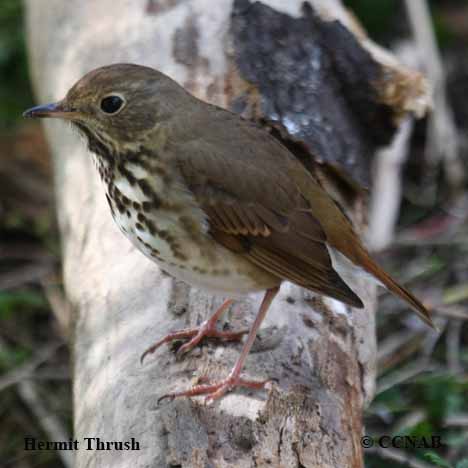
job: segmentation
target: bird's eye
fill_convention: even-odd
[[[124,100],[119,96],[115,95],[111,95],[103,98],[100,104],[101,110],[107,114],[114,114],[119,111],[122,107],[124,103]]]

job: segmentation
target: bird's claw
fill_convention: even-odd
[[[205,395],[204,403],[209,404],[220,398],[232,390],[236,387],[241,387],[259,390],[265,388],[267,384],[272,383],[272,379],[261,381],[256,381],[244,379],[237,375],[232,374],[221,381],[209,384],[204,384],[196,385],[185,391],[177,392],[166,394],[159,398],[157,403],[159,405],[161,401],[168,399],[173,400],[180,397],[189,397]],[[205,376],[201,380],[205,381],[208,380]]]
[[[157,342],[145,351],[139,360],[142,364],[146,356],[155,352],[162,344],[171,342],[175,340],[186,339],[190,339],[176,351],[176,357],[179,358],[190,351],[205,338],[214,338],[226,341],[236,341],[241,340],[243,335],[248,333],[248,330],[242,330],[238,332],[222,331],[217,330],[214,323],[209,320],[207,320],[197,327],[176,331],[169,334]]]
[[[185,339],[194,337],[197,333],[197,327],[192,329],[185,329],[177,331],[170,333],[160,340],[155,343],[150,347],[141,355],[140,359],[140,363],[142,364],[146,356],[155,352],[159,347],[165,343],[169,343],[173,341],[181,339]]]

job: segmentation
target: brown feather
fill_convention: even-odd
[[[335,271],[331,267],[327,268],[319,268],[300,259],[289,256],[285,258],[278,252],[254,245],[247,255],[253,262],[270,272],[280,277],[293,282],[300,286],[317,293],[325,295],[339,300],[347,304],[357,308],[362,308],[363,304],[359,297],[352,291]]]
[[[378,265],[375,262],[363,248],[359,248],[357,256],[358,258],[356,263],[369,273],[379,280],[390,291],[408,303],[411,307],[424,322],[433,328],[436,328],[432,320],[431,313],[424,304],[405,288],[399,284],[387,273]]]

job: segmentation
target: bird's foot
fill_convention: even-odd
[[[215,313],[211,318],[205,321],[197,327],[174,331],[158,341],[144,352],[140,359],[142,363],[146,356],[155,352],[159,347],[165,343],[169,343],[175,340],[188,339],[189,341],[180,347],[176,354],[179,357],[191,350],[205,338],[214,338],[229,341],[239,341],[244,334],[248,333],[248,330],[243,330],[238,332],[222,331],[216,329],[216,323],[219,317],[226,308],[230,305],[232,301],[228,300]]]
[[[164,395],[158,399],[158,404],[165,399],[173,399],[181,397],[190,397],[202,395],[205,395],[205,403],[210,403],[220,398],[232,390],[237,387],[241,387],[259,390],[263,389],[269,383],[273,380],[255,381],[244,379],[233,370],[228,377],[218,382],[205,384],[196,385],[186,391],[176,392]],[[202,380],[209,380],[206,378],[202,378]]]

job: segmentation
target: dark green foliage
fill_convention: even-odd
[[[344,0],[343,2],[349,9],[353,11],[362,23],[369,35],[377,41],[385,40],[395,20],[395,16],[400,12],[402,2],[399,0]]]
[[[23,19],[22,10],[22,2],[19,0],[2,0],[0,3],[0,74],[1,78],[0,83],[0,131],[11,127],[18,119],[21,115],[22,110],[30,105],[32,100],[28,74],[24,32],[22,23]]]
[[[379,43],[389,43],[397,36],[407,36],[410,32],[406,16],[406,12],[403,0],[343,0],[343,3],[354,12],[359,19],[370,36]],[[462,7],[467,5],[465,0],[432,0],[429,2],[432,15],[435,34],[438,42],[441,47],[447,47],[453,44],[456,38],[453,32],[441,14],[441,8],[446,8],[447,6]]]
[[[28,310],[32,312],[39,307],[44,307],[46,304],[42,295],[35,292],[25,290],[25,291],[18,292],[0,291],[0,320],[7,319],[15,312],[23,312],[28,313]]]
[[[430,452],[426,454],[425,453],[425,458],[432,463],[437,467],[444,468],[452,468],[452,466],[438,455],[436,453]]]
[[[468,389],[468,383],[464,383],[454,376],[450,375],[429,375],[418,380],[418,390],[425,405],[427,405],[429,419],[436,423],[440,423],[446,418],[452,415],[460,414],[464,410],[468,410],[468,403],[466,400],[466,396]]]
[[[454,465],[451,464],[447,461],[435,453],[433,452],[429,452],[425,454],[425,458],[432,463],[435,467],[444,468],[468,468],[468,459],[465,459],[461,460]]]

